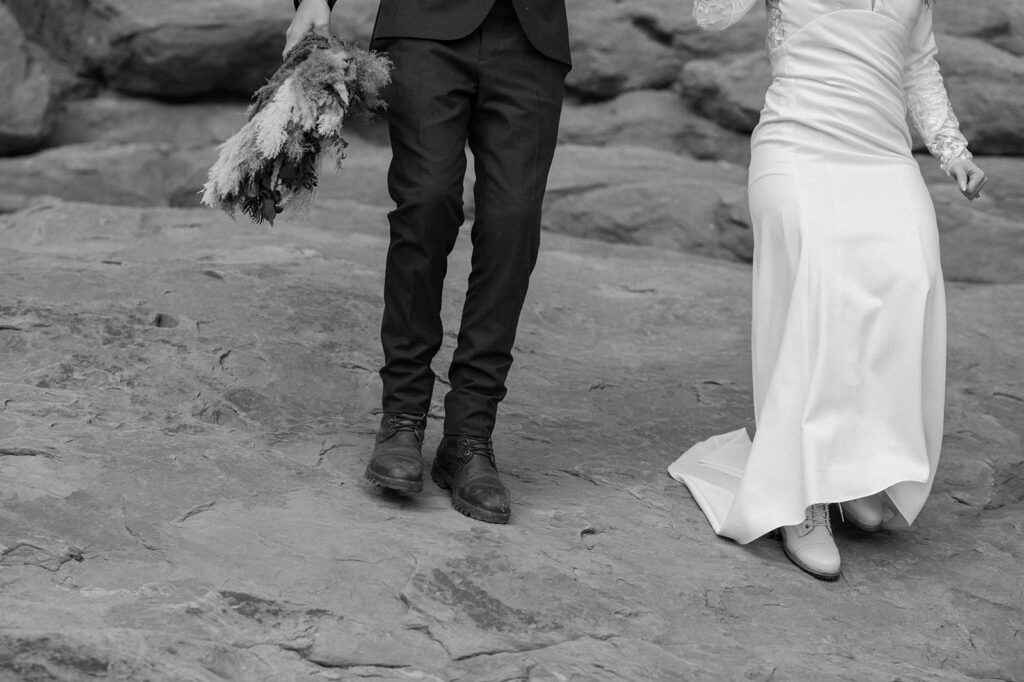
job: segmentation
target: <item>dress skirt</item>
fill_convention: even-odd
[[[846,11],[825,15],[791,37],[772,54],[773,78],[753,141],[748,191],[755,238],[753,278],[752,360],[756,430],[752,440],[744,429],[712,437],[692,447],[668,468],[672,476],[687,486],[717,533],[745,544],[776,528],[802,522],[807,505],[845,501],[885,491],[896,525],[912,523],[927,499],[938,461],[943,425],[945,358],[945,311],[935,215],[931,199],[911,152],[900,57],[908,29],[903,24],[872,12]]]

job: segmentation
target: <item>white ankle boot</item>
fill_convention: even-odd
[[[885,507],[879,494],[840,503],[844,521],[848,521],[862,530],[869,532],[876,532],[883,526]]]
[[[782,527],[780,531],[782,536],[784,550],[788,558],[799,567],[814,576],[824,580],[836,580],[840,575],[840,556],[832,535],[827,504],[815,504],[807,508],[804,523]]]

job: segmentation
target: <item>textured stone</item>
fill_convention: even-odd
[[[752,262],[754,251],[754,240],[748,203],[748,198],[746,187],[741,187],[730,193],[723,195],[715,207],[713,218],[714,225],[719,235],[718,242],[737,259],[746,262]]]
[[[563,109],[559,133],[559,142],[596,146],[644,146],[703,159],[720,159],[743,165],[749,162],[749,138],[745,135],[724,128],[692,112],[678,96],[670,91],[640,90],[626,93],[606,102],[583,105],[567,104]]]
[[[610,98],[626,90],[668,87],[674,82],[684,58],[673,47],[671,33],[657,28],[653,22],[635,14],[636,5],[584,0],[570,0],[566,6],[570,17],[573,58],[573,69],[568,76],[567,85],[571,91],[593,98]]]
[[[713,82],[728,84],[710,109],[748,126],[753,97],[743,94],[742,66],[764,31],[759,13],[725,34],[700,34],[676,0],[577,3],[570,10],[592,22],[578,43],[586,97],[614,97],[608,103],[569,107],[547,201],[544,242],[515,346],[516,361],[495,437],[498,461],[515,499],[511,526],[484,525],[452,512],[447,495],[428,482],[421,496],[390,496],[361,482],[378,415],[380,290],[387,235],[386,149],[357,139],[342,173],[324,172],[319,199],[308,216],[284,214],[273,231],[206,211],[153,206],[193,201],[220,138],[233,131],[243,106],[165,106],[110,96],[69,104],[54,137],[64,147],[0,163],[0,225],[0,678],[46,680],[104,679],[275,682],[316,679],[535,680],[907,679],[930,680],[1018,679],[1022,670],[1019,521],[1024,510],[1021,240],[1024,161],[980,158],[992,180],[979,202],[965,202],[931,159],[921,159],[938,210],[949,297],[949,374],[944,454],[930,501],[912,531],[867,535],[836,521],[845,578],[827,586],[799,572],[768,537],[743,547],[716,539],[686,489],[667,478],[664,467],[694,441],[752,422],[749,368],[749,265],[750,246],[743,167],[682,157],[728,155],[742,135],[692,120],[671,91],[650,93],[623,40],[600,41],[601,20],[625,22],[609,35],[634,40],[657,66],[724,56]],[[963,36],[989,35],[1007,51],[1015,43],[1014,4],[985,0],[958,6]],[[469,235],[463,235],[450,260],[439,374],[450,358],[469,269]],[[25,12],[66,10],[74,20],[114,26],[140,4],[89,20],[101,2],[9,3]],[[334,12],[343,29],[365,36],[373,3],[360,0]],[[1017,63],[965,41],[969,68]],[[440,438],[443,381],[430,411],[426,451]],[[994,147],[1014,139],[1005,117],[987,119],[1001,138],[979,138]],[[112,35],[98,24],[64,42]],[[989,85],[976,96],[1014,105]]]
[[[997,203],[990,199],[982,199],[979,207],[970,206],[954,186],[932,187],[940,233],[943,272],[946,278],[953,281],[995,283],[1024,282],[1024,240],[1021,233],[1021,214],[1010,216],[996,209]]]
[[[1024,121],[1020,115],[1024,108],[1024,58],[1015,56],[974,39],[943,36],[938,40],[944,80],[962,129],[975,153],[1007,155],[1024,155]]]
[[[94,142],[61,146],[29,156],[0,160],[0,177],[11,202],[14,196],[30,197],[48,195],[76,201],[137,206],[162,206],[171,203],[198,206],[198,193],[206,179],[208,169],[217,157],[213,146],[202,149],[181,148],[167,144]]]
[[[43,146],[51,133],[55,122],[55,101],[52,96],[50,80],[46,71],[30,50],[20,26],[5,5],[0,4],[0,92],[4,93],[0,99],[0,156],[28,152]]]
[[[239,129],[246,121],[246,107],[244,102],[214,103],[166,103],[144,98],[122,96],[115,93],[102,93],[94,97],[70,100],[64,104],[51,140],[54,146],[101,142],[109,144],[139,143],[173,145],[180,148],[208,147],[222,143]]]
[[[284,216],[272,231],[201,210],[118,207],[48,201],[0,219],[0,566],[0,678],[70,680],[105,679],[273,682],[314,679],[549,680],[894,679],[952,681],[1017,678],[1024,665],[1016,626],[1024,617],[1019,591],[1022,439],[1024,292],[1021,285],[950,285],[950,375],[944,459],[930,501],[912,531],[867,535],[836,521],[845,574],[840,583],[820,584],[793,567],[772,538],[743,547],[716,539],[689,494],[665,474],[665,466],[699,437],[750,423],[749,267],[660,249],[604,244],[547,233],[517,339],[516,360],[495,436],[497,458],[515,500],[510,526],[481,524],[452,511],[447,495],[428,481],[422,495],[386,495],[361,481],[380,397],[377,366],[384,209],[328,198],[304,220]],[[470,264],[466,234],[453,252],[442,317],[448,330],[456,329]],[[440,439],[440,381],[426,438],[428,453]],[[446,335],[436,368],[446,366],[455,339]]]
[[[567,0],[567,10],[569,15],[574,64],[567,81],[569,91],[591,98],[611,98],[627,90],[666,87],[677,81],[679,68],[687,61],[696,57],[711,57],[748,51],[764,43],[764,20],[756,12],[726,33],[710,34],[699,29],[692,19],[690,7],[675,0]]]
[[[5,189],[0,197],[0,213],[24,208],[34,195],[48,195],[76,201],[143,206],[198,206],[200,189],[217,154],[216,147],[237,131],[246,120],[244,103],[167,104],[141,98],[105,94],[98,97],[66,102],[51,139],[57,146],[34,155],[0,161],[0,181]],[[356,153],[345,163],[344,180],[328,184],[324,196],[329,198],[340,191],[341,197],[382,204],[390,204],[385,181],[389,155],[386,149],[361,139],[355,127],[350,140]],[[329,162],[322,172],[329,178],[339,174]]]
[[[29,33],[79,72],[104,81],[121,92],[170,99],[190,98],[215,92],[248,96],[267,79],[279,63],[285,29],[292,14],[290,5],[274,0],[216,0],[201,3],[179,0],[11,0],[7,3]]]
[[[544,224],[548,230],[618,243],[649,245],[732,258],[733,251],[722,244],[714,224],[715,209],[723,194],[736,193],[745,183],[746,170],[731,163],[701,161],[640,147],[591,147],[563,145],[556,154],[549,180],[545,203]]]
[[[975,38],[1020,56],[1024,56],[1024,6],[1017,0],[973,0],[969,2],[952,2],[944,3],[935,11],[935,29],[936,33]]]
[[[7,4],[34,38],[77,71],[121,91],[172,100],[224,94],[248,96],[279,63],[283,32],[292,15],[289,4],[275,0],[219,0],[199,5],[185,0],[10,0]],[[568,91],[580,102],[612,99],[635,90],[676,90],[701,114],[730,129],[746,134],[755,125],[767,82],[768,66],[763,47],[764,14],[757,10],[725,32],[701,32],[693,22],[688,5],[681,6],[677,0],[570,0],[568,6],[575,65],[567,80]],[[937,8],[937,27],[951,37],[939,36],[943,62],[959,114],[978,151],[987,154],[1021,154],[1021,125],[1011,113],[1019,109],[1018,87],[1000,87],[1021,80],[1021,27],[1024,23],[1024,7],[1014,0],[986,0],[975,3],[949,3]],[[659,107],[656,120],[669,123],[664,144],[671,149],[683,146],[700,157],[739,160],[745,151],[698,118],[682,124],[686,141],[681,143],[675,123]],[[367,43],[376,11],[376,0],[352,0],[336,7],[332,29],[340,35]],[[623,105],[636,114],[636,100],[625,100],[586,113],[585,130],[628,139],[633,133],[615,133]],[[33,83],[49,75],[60,92],[86,92],[91,83],[62,70],[53,59],[38,57],[33,63],[46,64]]]
[[[764,101],[764,95],[771,79],[771,68],[762,50],[734,56],[721,60],[696,60],[686,63],[680,78],[680,90],[684,98],[689,101],[695,110],[727,128],[746,133],[751,132],[757,124]]]
[[[697,160],[648,147],[614,145],[614,137],[607,146],[560,145],[551,171],[544,221],[547,230],[612,242],[650,245],[749,262],[753,250],[743,166]],[[217,153],[211,141],[231,128],[241,115],[241,107],[154,107],[140,100],[113,99],[78,103],[69,118],[94,124],[77,127],[64,123],[56,134],[81,141],[29,156],[0,160],[0,213],[24,209],[40,194],[78,201],[139,206],[195,206],[208,169]],[[985,157],[978,159],[992,178],[981,200],[967,203],[929,155],[919,159],[934,198],[941,232],[943,265],[948,280],[971,282],[1019,282],[1024,274],[1024,246],[1019,238],[1020,215],[1024,215],[1024,163],[1018,159]],[[325,166],[317,202],[353,200],[387,210],[392,206],[386,185],[389,150],[355,135],[342,171]],[[464,198],[468,218],[473,216],[472,172],[468,173]],[[596,132],[642,139],[643,126],[614,133]],[[623,97],[646,102],[644,92]]]

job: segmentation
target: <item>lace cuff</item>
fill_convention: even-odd
[[[785,39],[786,33],[781,10],[779,0],[766,0],[766,12],[768,17],[769,25],[768,33],[766,39],[766,46],[769,52],[781,46]]]
[[[948,173],[952,162],[959,159],[970,159],[974,157],[968,150],[968,142],[959,129],[959,122],[951,107],[944,90],[917,94],[913,97],[909,97],[911,116],[930,153],[937,158],[943,170]]]
[[[967,148],[967,141],[960,131],[959,122],[952,108],[936,59],[937,49],[932,29],[931,8],[925,8],[912,36],[911,49],[904,71],[904,86],[911,119],[930,152],[938,159],[942,168],[948,175],[951,164],[956,160],[973,157]]]
[[[744,17],[757,0],[694,0],[693,15],[696,22],[700,28],[707,30],[724,30]]]

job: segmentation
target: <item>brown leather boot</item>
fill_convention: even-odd
[[[472,518],[491,523],[507,524],[510,517],[510,494],[500,480],[495,463],[492,444],[490,438],[455,435],[444,437],[439,445],[431,471],[432,478],[442,489],[450,489],[453,507],[458,511]]]
[[[365,472],[365,478],[382,487],[405,492],[420,492],[423,486],[423,465],[421,451],[426,422],[426,415],[392,413],[384,413],[376,436],[374,450]]]

